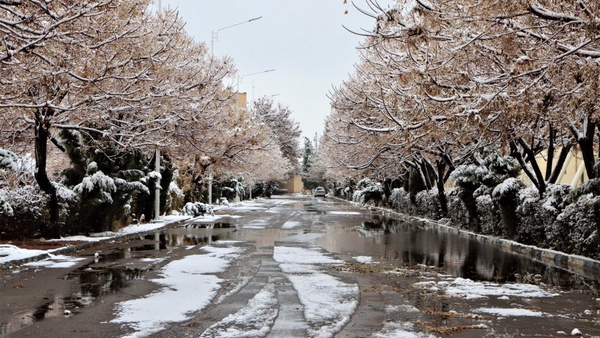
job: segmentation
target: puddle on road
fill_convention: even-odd
[[[40,305],[35,309],[16,313],[5,322],[0,323],[0,337],[6,336],[44,319],[62,317],[66,317],[75,314],[83,308],[91,306],[104,296],[114,293],[127,286],[129,281],[144,278],[145,269],[127,267],[118,263],[123,259],[152,259],[162,255],[166,251],[178,247],[185,247],[210,244],[221,239],[227,239],[227,234],[235,230],[230,223],[202,223],[189,228],[175,228],[160,231],[146,236],[126,247],[100,251],[97,259],[67,274],[65,279],[73,282],[71,295],[65,296],[57,295],[51,298],[44,298]]]
[[[477,281],[491,281],[501,283],[511,282],[545,284],[567,290],[576,290],[588,292],[598,295],[600,291],[600,272],[591,272],[585,276],[576,274],[559,267],[550,266],[517,254],[507,252],[489,243],[483,243],[461,236],[438,231],[435,227],[426,227],[401,221],[376,217],[363,221],[361,226],[350,227],[340,224],[327,226],[327,233],[317,240],[318,244],[329,251],[342,254],[350,254],[354,256],[372,256],[374,260],[403,266],[414,266],[419,264],[439,268],[442,272],[455,277],[467,278]]]
[[[95,262],[84,266],[68,274],[64,279],[76,281],[76,290],[70,295],[65,297],[57,295],[53,297],[44,297],[42,304],[33,310],[16,313],[4,323],[0,323],[0,337],[8,335],[44,319],[62,317],[68,317],[77,313],[81,309],[92,305],[96,300],[105,295],[114,293],[120,289],[126,286],[128,281],[130,280],[143,278],[143,271],[139,269],[133,269],[122,267],[95,267]],[[117,253],[107,256],[113,260]]]

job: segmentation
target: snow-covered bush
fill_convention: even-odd
[[[229,200],[232,201],[238,200],[243,198],[246,196],[247,192],[246,188],[242,182],[235,179],[228,179],[228,180],[217,182],[215,183],[213,191],[215,192],[215,200],[217,200],[221,197],[224,197]]]
[[[519,191],[525,187],[525,184],[520,180],[513,177],[509,177],[499,184],[495,186],[491,194],[493,201],[497,203],[501,212],[503,227],[503,235],[512,239],[517,239],[517,235],[518,219],[516,214],[516,210],[518,206],[519,198],[518,200]]]
[[[0,169],[7,169],[13,171],[17,171],[19,167],[18,163],[19,161],[19,157],[14,153],[10,151],[0,148]]]
[[[203,203],[197,202],[189,202],[187,203],[186,203],[182,210],[182,214],[194,217],[203,216],[207,214],[212,215],[214,215],[214,212],[212,206]]]
[[[477,189],[481,187],[483,178],[488,174],[488,170],[484,167],[471,164],[458,166],[452,173],[450,177],[454,180],[456,185],[455,192],[456,196],[459,197],[463,204],[468,220],[466,224],[470,230],[480,231],[480,222],[475,193]]]
[[[270,181],[258,181],[253,184],[252,191],[252,197],[256,197],[260,196],[270,198],[278,189],[278,184],[274,182]]]
[[[178,210],[182,208],[185,197],[183,190],[179,187],[175,181],[170,181],[169,187],[167,196],[168,196],[165,207],[165,210]]]
[[[36,184],[34,176],[35,161],[32,158],[30,154],[25,154],[22,158],[10,151],[0,148],[0,185],[13,185]]]
[[[383,193],[384,193],[382,184],[378,182],[374,182],[367,178],[365,178],[358,182],[356,189],[352,197],[353,201],[365,204],[372,201],[376,204],[380,204],[383,198]]]
[[[566,205],[563,210],[558,216],[555,223],[551,239],[551,244],[556,246],[560,250],[582,255],[600,260],[600,179],[593,179],[572,191],[565,200]],[[560,239],[562,233],[562,242]]]
[[[408,193],[404,188],[396,188],[392,190],[388,200],[389,205],[395,210],[403,213],[412,214],[416,212],[416,211],[410,201]]]
[[[518,229],[519,241],[528,244],[533,244],[543,246],[548,246],[556,248],[555,241],[565,241],[565,229],[561,229],[556,223],[557,218],[564,208],[565,199],[569,194],[572,189],[570,185],[562,184],[549,184],[545,193],[541,197],[537,188],[528,188],[522,189],[519,193],[519,206],[516,211],[518,217],[520,221]]]
[[[557,218],[555,226],[555,230],[562,231],[562,240],[558,240],[560,237],[554,235],[552,243],[556,245],[558,249],[598,259],[600,258],[600,216],[600,196],[595,196],[590,193],[579,197],[575,203],[569,204]]]
[[[515,237],[516,233],[517,221],[514,210],[517,206],[518,192],[523,186],[522,182],[516,178],[520,172],[520,166],[516,160],[508,156],[502,156],[496,148],[487,148],[482,150],[480,155],[484,158],[478,162],[482,165],[471,164],[458,166],[452,173],[451,178],[456,182],[456,189],[455,193],[462,201],[468,217],[468,224],[470,229],[478,232],[482,231],[485,226],[487,231],[497,232],[495,228],[496,208],[501,211],[503,226],[503,233],[510,237]],[[491,204],[488,198],[479,199],[486,195],[492,197]],[[487,221],[493,223],[484,225],[482,224]],[[479,206],[483,207],[483,210],[478,210]]]
[[[415,200],[415,205],[416,211],[419,215],[434,219],[438,219],[442,217],[439,201],[437,187],[429,190],[423,190],[417,193]]]
[[[3,214],[9,217],[12,217],[14,214],[13,210],[10,204],[4,200],[4,199],[0,194],[0,214]]]
[[[82,182],[74,187],[73,191],[78,194],[80,201],[79,227],[75,227],[77,232],[83,233],[109,231],[115,230],[130,223],[129,221],[130,213],[136,213],[131,209],[132,197],[141,195],[146,197],[150,195],[150,190],[143,180],[130,182],[122,178],[114,178],[107,175],[100,171],[95,171],[99,168],[93,161],[88,167],[87,171],[89,175],[83,178]]]
[[[458,227],[463,227],[468,225],[468,215],[467,211],[464,207],[463,203],[459,197],[459,189],[454,188],[446,192],[448,203],[448,217],[451,221],[451,223]]]
[[[352,177],[345,177],[344,182],[338,181],[334,182],[333,185],[334,196],[350,200],[352,197],[356,188],[356,180]]]
[[[83,201],[84,200],[94,205],[111,204],[113,203],[112,194],[116,192],[117,190],[114,179],[106,175],[101,171],[97,171],[91,176],[85,177],[81,183],[75,186],[73,190],[81,196]]]
[[[527,244],[532,244],[537,243],[541,244],[546,243],[546,236],[544,223],[540,221],[540,213],[544,210],[539,206],[543,205],[537,188],[530,187],[524,189],[519,192],[519,206],[517,207],[516,214],[520,221],[519,226],[517,230],[520,241]],[[555,217],[550,220],[549,224],[551,225],[555,218]]]
[[[0,189],[0,199],[11,208],[12,213],[0,213],[0,235],[2,239],[14,239],[37,238],[43,235],[50,218],[47,207],[48,201],[47,195],[42,192],[37,186],[27,185]]]
[[[497,236],[502,235],[502,221],[500,213],[493,201],[492,197],[488,194],[481,194],[475,198],[476,202],[479,220],[481,225],[481,230],[480,228],[482,234],[495,235]]]

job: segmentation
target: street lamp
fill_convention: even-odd
[[[214,55],[214,42],[219,40],[218,39],[218,35],[219,31],[233,27],[243,24],[258,20],[262,18],[262,16],[259,16],[242,22],[225,27],[219,29],[215,31],[212,31],[211,48],[211,55],[215,56]]]
[[[247,74],[239,76],[238,75],[237,84],[237,92],[239,92],[239,87],[241,82],[244,77],[266,73],[275,71],[275,69],[268,69],[270,70],[266,70],[258,72]]]

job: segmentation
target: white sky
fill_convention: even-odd
[[[347,5],[341,0],[308,0],[300,1],[278,0],[221,0],[217,1],[201,0],[162,0],[162,8],[178,8],[180,14],[187,23],[186,30],[199,41],[204,42],[210,49],[212,31],[263,16],[258,20],[222,30],[218,34],[218,40],[214,44],[214,53],[218,56],[228,55],[233,58],[241,76],[271,69],[276,71],[242,77],[239,91],[248,93],[248,100],[273,95],[273,100],[288,106],[294,113],[295,120],[299,122],[304,136],[311,138],[317,133],[322,134],[324,117],[329,114],[330,108],[327,96],[333,85],[338,85],[353,72],[353,66],[358,60],[357,47],[363,38],[347,31],[343,26],[353,30],[372,29],[375,20],[357,11],[349,0]],[[380,5],[386,8],[395,0],[378,0]],[[357,6],[367,9],[366,0],[354,0]]]

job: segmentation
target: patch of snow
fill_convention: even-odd
[[[297,227],[298,227],[303,223],[296,221],[287,221],[282,225],[282,229],[291,229]]]
[[[326,213],[333,215],[362,215],[362,213],[361,212],[345,211],[329,211]]]
[[[52,242],[60,242],[69,241],[88,242],[96,242],[112,238],[112,236],[102,236],[98,237],[88,236],[83,236],[79,235],[77,236],[72,236],[62,237],[58,239],[51,239],[47,241]]]
[[[27,259],[41,255],[48,253],[43,250],[37,250],[23,249],[11,244],[0,244],[0,263],[3,263],[15,260]]]
[[[429,289],[435,291],[440,290],[444,290],[446,294],[467,299],[484,298],[491,296],[521,297],[526,298],[541,298],[558,296],[558,294],[546,291],[536,285],[524,284],[514,283],[516,284],[504,284],[476,282],[469,279],[457,278],[453,281],[449,282],[421,282],[412,284],[419,288]]]
[[[353,259],[360,263],[367,264],[371,264],[375,263],[372,257],[368,256],[356,256],[358,257],[353,257]]]
[[[406,304],[404,305],[387,305],[385,309],[385,310],[387,314],[396,313],[419,313],[420,311],[419,309],[411,305]]]
[[[498,316],[509,317],[513,317],[517,316],[521,317],[537,317],[550,316],[549,314],[542,312],[527,309],[513,308],[478,308],[473,310],[473,312],[480,313],[485,313],[494,315]]]
[[[276,246],[274,250],[274,258],[278,263],[299,264],[341,264],[345,262],[342,260],[336,259],[326,255],[319,251],[317,248],[311,249],[300,247],[294,247]]]
[[[386,322],[383,328],[380,332],[374,334],[372,337],[381,338],[436,338],[436,336],[429,334],[425,333],[415,332],[416,330],[413,323],[408,322],[400,323],[390,322]]]
[[[358,285],[343,282],[337,278],[323,272],[317,264],[338,264],[344,262],[325,255],[316,247],[311,249],[298,247],[289,247],[275,246],[273,258],[280,264],[281,270],[287,274],[289,279],[296,290],[300,301],[304,307],[305,317],[309,324],[308,334],[312,337],[331,337],[348,323],[358,304],[359,290]]]
[[[25,266],[34,267],[59,268],[70,268],[74,266],[79,262],[86,259],[85,258],[73,257],[62,255],[50,255],[50,258],[45,259],[40,261],[24,264]]]
[[[219,322],[213,325],[203,332],[199,337],[220,337],[224,338],[253,337],[265,337],[269,332],[279,312],[277,304],[278,304],[275,288],[273,284],[267,284],[261,291],[252,298],[244,308],[233,314],[229,315]]]
[[[164,287],[150,294],[143,298],[135,299],[119,303],[116,310],[117,316],[110,322],[126,324],[137,331],[127,337],[140,337],[149,335],[163,330],[166,324],[174,322],[180,322],[189,319],[189,313],[200,310],[207,306],[216,294],[223,280],[214,275],[226,270],[232,260],[236,258],[241,251],[241,248],[208,246],[201,248],[208,253],[197,255],[191,255],[170,263],[163,267],[160,272],[161,278],[151,280]]]

